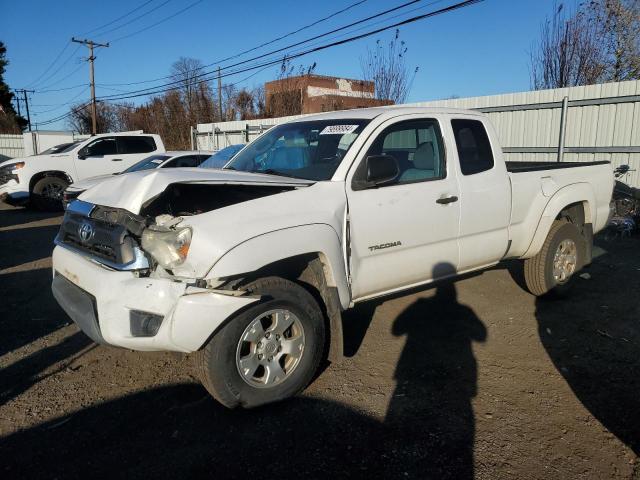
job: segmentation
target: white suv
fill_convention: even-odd
[[[12,205],[31,203],[37,208],[43,210],[54,210],[61,207],[62,194],[69,184],[97,175],[117,173],[129,167],[153,153],[165,152],[165,148],[160,136],[135,132],[127,133],[101,134],[71,145],[61,151],[22,158],[15,158],[0,163],[0,199]]]

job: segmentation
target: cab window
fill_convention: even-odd
[[[115,138],[111,137],[103,137],[97,139],[85,147],[85,155],[88,157],[95,157],[100,156],[118,154],[117,147]]]
[[[365,157],[376,155],[388,155],[394,157],[398,163],[399,173],[397,180],[393,185],[441,179],[446,176],[444,148],[438,122],[434,119],[421,119],[400,122],[386,128],[377,138],[368,151]]]
[[[156,145],[153,137],[145,136],[120,136],[118,139],[118,144],[119,152],[123,154],[128,154],[149,153],[156,150]]]
[[[494,160],[491,145],[485,128],[482,122],[475,120],[459,119],[455,119],[451,121],[456,143],[462,175],[471,175],[483,172],[492,169],[494,165]]]

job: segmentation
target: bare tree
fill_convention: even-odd
[[[397,104],[405,101],[411,89],[414,78],[419,70],[417,66],[412,70],[407,66],[406,55],[408,48],[404,41],[400,39],[400,31],[396,30],[392,40],[385,44],[378,39],[374,49],[367,48],[366,56],[361,57],[360,61],[363,79],[374,83],[375,93],[375,98],[383,100],[391,100]]]
[[[254,99],[254,103],[256,115],[256,118],[266,118],[267,116],[266,102],[264,85],[254,88],[252,94]]]
[[[640,0],[590,0],[579,4],[575,11],[569,12],[562,3],[554,5],[554,14],[542,24],[539,40],[534,44],[530,57],[531,83],[534,89],[559,88],[591,84],[600,82],[630,80],[640,78]]]
[[[241,89],[236,95],[234,101],[236,107],[241,120],[245,120],[250,119],[255,117],[255,113],[254,98],[252,93],[246,89]]]
[[[605,79],[615,81],[634,80],[640,78],[640,0],[592,0],[584,7],[588,13],[592,25],[596,27],[599,43],[605,54]]]
[[[96,110],[97,132],[102,133],[120,131],[122,126],[120,120],[119,107],[103,102],[98,102]],[[92,123],[91,109],[89,104],[79,104],[71,107],[71,113],[67,120],[68,126],[78,133],[87,134],[91,133]]]
[[[545,20],[541,27],[540,40],[534,45],[530,55],[531,81],[533,89],[561,88],[596,83],[602,79],[604,71],[604,60],[602,50],[598,44],[597,32],[590,23],[585,11],[579,10],[573,14],[568,14],[563,4],[556,5],[553,16]]]

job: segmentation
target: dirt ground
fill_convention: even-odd
[[[504,266],[434,288],[359,306],[344,317],[346,359],[327,366],[303,394],[287,402],[249,411],[227,410],[215,403],[191,375],[189,357],[166,353],[142,353],[95,345],[77,329],[57,306],[50,292],[50,254],[60,217],[4,207],[0,217],[0,478],[204,477],[217,478],[415,478],[640,479],[640,238],[598,242],[600,255],[588,269],[589,278],[578,278],[572,297],[562,301],[538,300],[520,289]]]

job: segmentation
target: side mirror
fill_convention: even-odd
[[[379,186],[390,183],[396,180],[399,174],[399,168],[397,160],[393,156],[387,155],[374,155],[366,158],[366,182],[372,186]]]
[[[79,151],[77,155],[79,159],[83,160],[87,158],[88,154],[87,148],[85,147]]]

